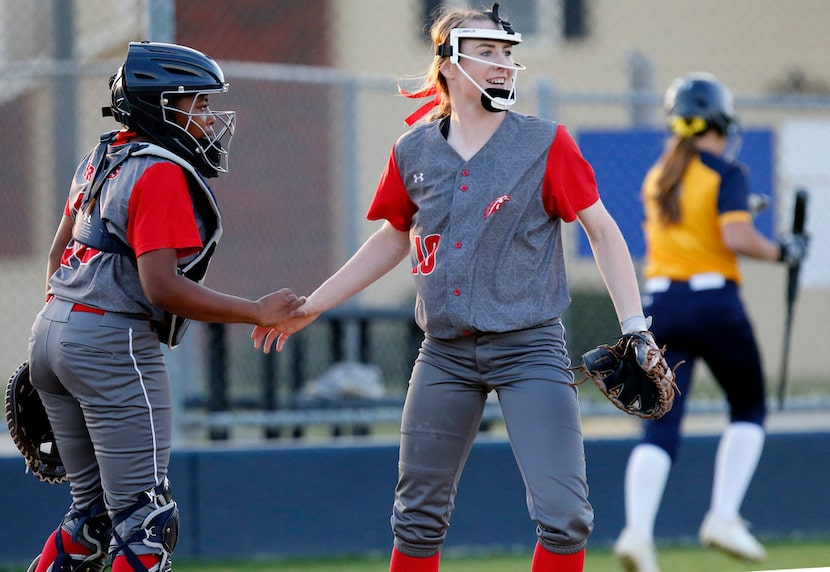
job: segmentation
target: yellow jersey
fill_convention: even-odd
[[[723,241],[720,228],[727,222],[751,219],[748,204],[749,189],[747,169],[743,164],[725,159],[702,150],[688,165],[681,182],[680,191],[680,221],[667,225],[660,220],[656,196],[656,183],[661,171],[659,164],[651,168],[644,181],[642,191],[645,214],[644,231],[646,246],[646,264],[644,272],[646,278],[667,277],[673,280],[686,281],[694,275],[704,273],[720,273],[727,279],[740,283],[741,277],[737,256]]]

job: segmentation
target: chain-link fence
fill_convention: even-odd
[[[421,26],[437,2],[414,0],[216,1],[0,0],[0,77],[5,88],[0,97],[0,198],[0,279],[3,328],[0,332],[0,365],[9,372],[25,357],[29,327],[43,300],[45,260],[74,165],[102,132],[118,126],[99,114],[108,101],[107,80],[124,57],[128,40],[179,41],[217,57],[231,84],[231,92],[213,105],[238,111],[238,130],[230,152],[230,173],[214,181],[226,230],[206,283],[211,287],[252,298],[284,286],[306,294],[335,270],[377,226],[363,218],[392,143],[406,129],[402,121],[418,104],[397,95],[396,83],[425,68],[431,59]],[[754,191],[770,196],[772,204],[757,222],[772,236],[788,229],[793,191],[803,187],[811,192],[808,220],[812,253],[804,268],[794,323],[789,371],[792,406],[823,403],[830,398],[830,381],[819,360],[830,314],[830,263],[821,255],[830,243],[830,232],[822,222],[830,213],[830,96],[830,75],[820,58],[830,44],[820,24],[830,19],[830,5],[819,0],[621,3],[609,0],[515,0],[501,3],[525,39],[515,56],[529,68],[519,76],[519,111],[557,119],[570,129],[597,170],[604,201],[623,227],[638,259],[640,204],[637,196],[644,166],[655,158],[661,146],[661,93],[672,77],[698,68],[715,72],[733,88],[746,134],[745,156],[752,166]],[[267,427],[273,436],[310,421],[299,405],[328,408],[329,420],[354,425],[396,417],[419,337],[411,322],[413,294],[408,269],[403,266],[290,340],[286,352],[265,357],[250,348],[249,327],[194,325],[184,344],[168,354],[177,394],[189,413],[179,418],[222,435],[227,427],[244,422]],[[566,229],[569,279],[574,302],[565,317],[572,357],[614,336],[617,328],[611,305],[576,224]],[[781,376],[786,271],[781,266],[746,261],[744,295],[760,340],[772,398]],[[696,398],[717,395],[702,367]],[[244,416],[204,418],[203,411],[249,412]],[[351,399],[352,410],[339,410],[345,398]],[[585,391],[588,413],[594,392]]]

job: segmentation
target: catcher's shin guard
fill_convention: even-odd
[[[139,572],[168,572],[172,570],[171,558],[177,542],[179,529],[179,515],[177,504],[172,499],[169,483],[166,479],[163,483],[143,493],[137,502],[130,508],[117,514],[113,520],[114,531],[113,570],[117,568],[122,569],[126,561],[132,571]],[[150,555],[155,556],[155,559],[146,558]],[[148,566],[149,560],[156,560]]]
[[[103,503],[99,502],[88,511],[70,511],[65,517],[60,527],[48,539],[41,554],[29,565],[28,572],[102,572],[107,562],[108,545],[112,534],[112,525]]]

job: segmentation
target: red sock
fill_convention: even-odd
[[[46,542],[42,551],[40,559],[34,572],[45,572],[54,562],[58,555],[58,551],[55,539],[56,534],[60,532],[64,552],[70,554],[89,555],[93,552],[80,543],[73,543],[70,535],[61,528],[52,533]]]
[[[428,558],[420,558],[408,556],[400,552],[395,547],[392,552],[390,563],[390,572],[438,572],[440,563],[440,552]],[[112,572],[118,572],[114,568]]]
[[[558,554],[550,552],[545,549],[537,541],[533,556],[531,572],[583,572],[585,553],[584,549],[576,553],[570,554]]]
[[[111,572],[134,572],[134,570],[126,558],[123,554],[116,557],[113,562]],[[146,554],[137,556],[148,571],[152,566],[156,565],[159,560],[159,556],[155,554]]]

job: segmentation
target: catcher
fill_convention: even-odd
[[[222,72],[213,59],[195,50],[174,44],[130,43],[126,60],[110,80],[111,105],[103,110],[123,127],[105,135],[78,165],[48,258],[46,303],[33,323],[28,362],[13,377],[7,392],[7,416],[12,434],[34,475],[48,482],[70,481],[72,504],[28,572],[98,572],[111,560],[112,572],[162,572],[171,570],[171,556],[178,538],[179,514],[167,477],[172,431],[170,380],[160,345],[177,346],[190,320],[268,325],[302,314],[303,300],[285,288],[254,301],[211,290],[201,284],[222,231],[218,206],[207,180],[227,171],[228,146],[235,127],[235,113],[211,110],[211,97],[228,91]],[[35,391],[28,389],[27,368]]]

